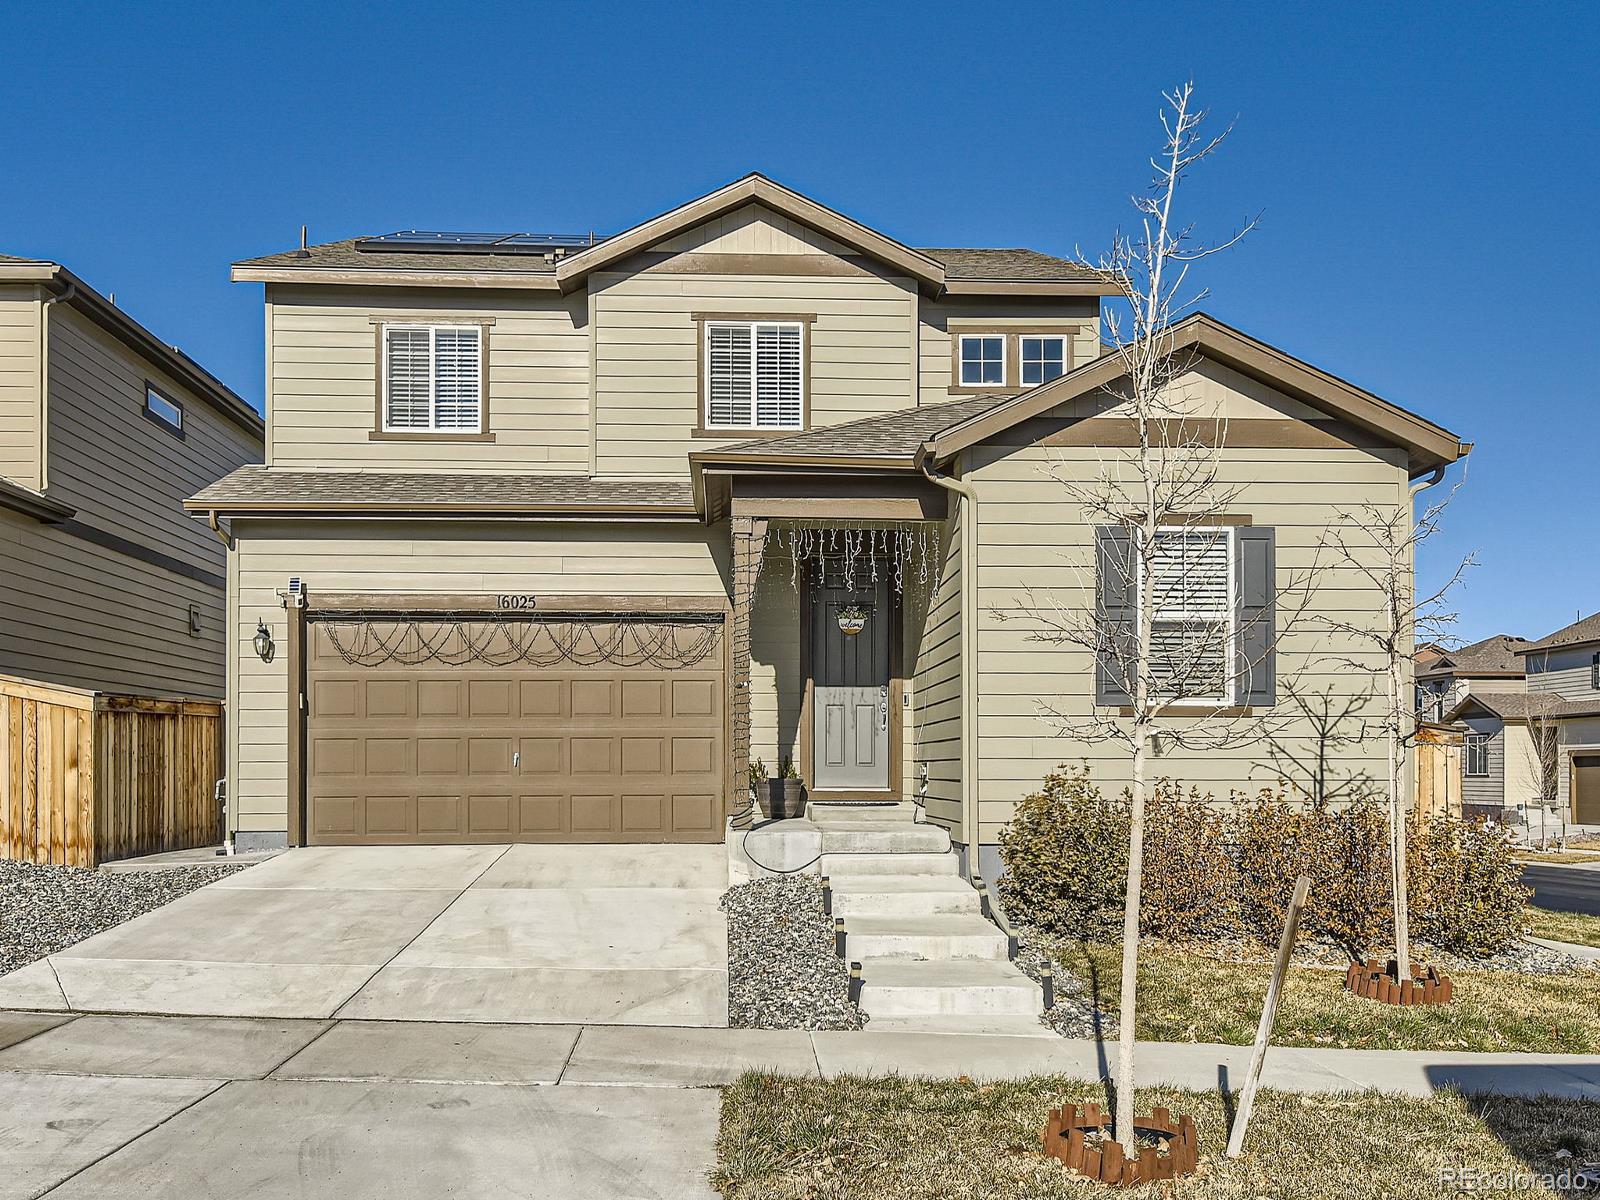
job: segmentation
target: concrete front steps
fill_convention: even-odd
[[[1008,937],[982,914],[978,893],[959,874],[959,865],[944,829],[916,824],[911,805],[856,807],[811,804],[806,816],[822,830],[821,873],[829,879],[833,914],[844,919],[848,959],[861,963],[860,1005],[873,1030],[936,1033],[984,1033],[1013,1036],[1054,1036],[1038,1019],[1042,1003],[1041,988],[1008,961]]]

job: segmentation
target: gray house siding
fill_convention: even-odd
[[[1505,746],[1504,725],[1498,717],[1486,716],[1465,717],[1464,721],[1474,732],[1488,735],[1487,756],[1488,774],[1483,776],[1467,774],[1468,756],[1463,752],[1463,802],[1469,805],[1503,805],[1505,797]]]

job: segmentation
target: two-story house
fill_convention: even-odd
[[[316,246],[237,263],[234,279],[266,285],[268,459],[199,492],[189,507],[230,531],[233,826],[238,844],[722,840],[729,815],[745,804],[747,763],[792,761],[815,799],[919,798],[960,845],[990,848],[1015,803],[1059,763],[1086,760],[1109,789],[1125,781],[1114,746],[1067,741],[1041,710],[1116,712],[1127,699],[1084,650],[1039,641],[1028,596],[1096,606],[1096,529],[1058,478],[1126,451],[1133,426],[1117,409],[1118,359],[1101,351],[1101,301],[1116,289],[1095,270],[1028,249],[914,248],[755,174],[605,238],[404,232]],[[1263,640],[1252,673],[1225,671],[1205,709],[1218,721],[1281,714],[1278,738],[1312,753],[1317,731],[1281,702],[1283,690],[1365,687],[1329,658],[1346,648],[1298,631],[1272,641],[1274,582],[1311,566],[1330,520],[1347,505],[1409,503],[1409,488],[1466,452],[1456,435],[1208,317],[1194,316],[1172,331],[1182,393],[1210,414],[1232,506],[1206,537],[1210,584],[1164,618],[1172,637],[1197,624]],[[1160,770],[1213,791],[1272,783],[1276,771],[1259,745],[1168,755]],[[1383,746],[1340,743],[1332,770],[1383,779]],[[1360,573],[1333,571],[1314,602],[1362,612]]]
[[[0,674],[33,682],[99,691],[220,699],[225,691],[226,550],[214,532],[184,512],[185,498],[240,466],[262,460],[264,427],[256,411],[187,355],[165,343],[67,269],[50,261],[0,256]]]
[[[1525,665],[1528,692],[1551,700],[1551,716],[1557,727],[1557,746],[1553,757],[1555,798],[1570,823],[1600,830],[1600,614],[1592,614],[1519,649]]]

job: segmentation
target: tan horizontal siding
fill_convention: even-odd
[[[1059,480],[1090,484],[1111,458],[1110,453],[1077,448],[983,446],[974,453],[969,472],[979,489],[981,841],[994,842],[1013,805],[1057,765],[1086,762],[1106,790],[1120,790],[1127,781],[1127,751],[1114,744],[1078,740],[1063,727],[1093,714],[1093,657],[1076,646],[1051,643],[1031,604],[1054,601],[1073,611],[1092,612],[1094,600],[1093,522]],[[1359,737],[1363,720],[1374,724],[1382,708],[1381,655],[1364,641],[1332,633],[1328,621],[1379,624],[1383,602],[1361,572],[1320,547],[1331,520],[1363,503],[1403,504],[1406,478],[1400,452],[1279,450],[1272,452],[1223,450],[1218,487],[1228,494],[1226,510],[1276,530],[1278,587],[1293,590],[1279,601],[1278,696],[1271,732],[1241,718],[1215,718],[1255,732],[1249,743],[1202,752],[1169,746],[1153,769],[1220,795],[1274,784],[1283,775],[1298,779],[1318,748],[1314,725],[1295,709],[1286,689],[1292,686],[1319,705],[1325,695],[1340,707],[1348,697],[1359,702],[1339,732]],[[1334,778],[1375,784],[1385,776],[1383,744],[1374,737],[1353,745],[1326,748]],[[1211,374],[1195,387],[1207,404],[1238,411],[1294,405],[1255,388],[1223,395],[1226,377]],[[1179,729],[1195,720],[1175,717],[1166,720]],[[1368,548],[1362,559],[1375,566],[1377,550]],[[1375,673],[1352,669],[1347,659]]]
[[[951,393],[952,367],[952,340],[949,327],[950,320],[980,322],[986,319],[995,320],[995,329],[1017,328],[1019,323],[1034,321],[1046,324],[1082,321],[1082,327],[1073,345],[1074,362],[1081,364],[1099,355],[1098,301],[1093,298],[1056,298],[1047,300],[989,299],[980,297],[933,300],[924,297],[919,304],[917,339],[917,362],[921,403],[936,403],[972,394],[964,392]]]
[[[29,287],[0,287],[0,477],[33,490],[40,490],[39,370],[39,338],[40,304],[35,288]]]
[[[669,238],[655,248],[662,251],[743,254],[841,254],[846,249],[825,236],[762,205],[752,203]]]
[[[283,832],[287,827],[285,757],[287,723],[285,657],[264,664],[250,647],[258,619],[267,622],[280,649],[285,645],[286,615],[277,594],[294,574],[303,579],[314,604],[318,592],[472,593],[725,595],[728,538],[726,527],[624,527],[550,523],[507,526],[337,522],[298,524],[238,522],[230,653],[235,673],[229,755],[236,829]]]
[[[913,756],[916,766],[905,777],[912,788],[917,786],[921,764],[928,767],[927,809],[930,819],[959,833],[961,822],[962,773],[961,764],[962,687],[960,668],[961,623],[961,539],[959,519],[942,523],[942,560],[939,573],[921,610],[921,627],[916,630],[915,649],[908,659],[912,698]]]
[[[269,381],[272,464],[286,468],[587,473],[589,458],[589,336],[584,295],[567,296],[495,293],[273,287],[269,291],[270,315]],[[373,441],[378,373],[377,332],[371,318],[390,314],[438,319],[490,317],[487,389],[491,442]]]

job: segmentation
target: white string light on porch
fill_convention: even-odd
[[[937,527],[924,523],[913,526],[878,527],[810,525],[775,525],[768,528],[763,553],[785,555],[790,559],[792,586],[799,587],[802,564],[815,563],[819,570],[827,563],[842,572],[844,588],[852,591],[858,583],[875,583],[881,578],[890,578],[897,592],[904,592],[908,580],[924,586],[937,577],[941,539]]]

